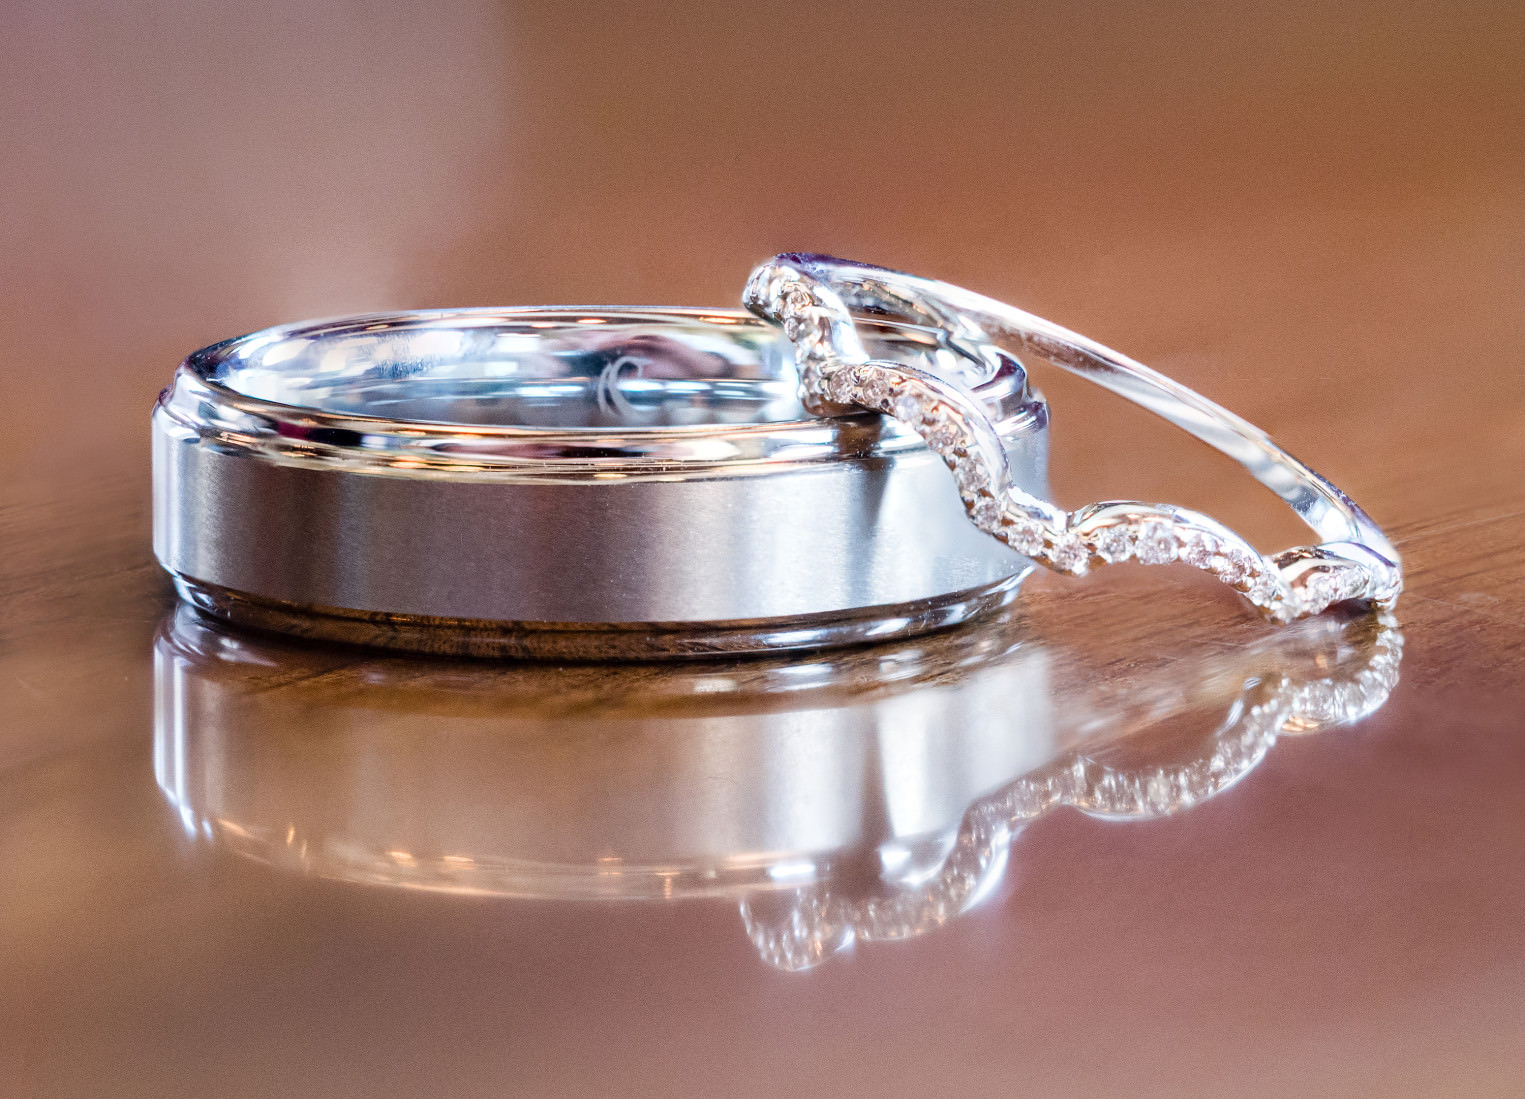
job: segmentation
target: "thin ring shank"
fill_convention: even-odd
[[[1092,381],[1153,412],[1241,464],[1258,481],[1281,497],[1324,542],[1357,542],[1397,566],[1400,557],[1381,529],[1342,491],[1273,442],[1263,431],[1194,391],[1117,351],[1013,306],[951,284],[878,267],[812,254],[785,254],[775,261],[795,267],[830,287],[849,309],[875,314],[893,313],[915,322],[940,327],[960,340],[1015,344],[1057,366]]]

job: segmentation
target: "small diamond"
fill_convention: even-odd
[[[1267,571],[1262,571],[1253,580],[1247,593],[1254,602],[1261,604],[1268,604],[1276,594],[1277,586],[1274,577]]]
[[[1250,575],[1251,565],[1242,554],[1231,550],[1226,550],[1216,564],[1215,570],[1218,576],[1225,582],[1229,584],[1237,584],[1243,581]]]
[[[1179,559],[1194,567],[1203,570],[1211,568],[1217,547],[1215,541],[1210,535],[1199,534],[1184,540]]]
[[[1085,547],[1076,537],[1068,536],[1056,539],[1049,553],[1049,561],[1055,568],[1067,573],[1081,575],[1087,570],[1089,554]]]
[[[798,284],[793,284],[783,292],[781,305],[786,313],[800,313],[814,305],[813,297],[804,287]]]
[[[977,525],[983,529],[990,531],[997,529],[1000,525],[1001,517],[1000,506],[996,499],[988,495],[982,495],[976,501],[972,509],[972,515]]]
[[[1156,771],[1147,781],[1145,794],[1149,804],[1149,808],[1157,812],[1164,812],[1170,808],[1173,800],[1172,793],[1172,787],[1168,777],[1163,771]]]
[[[851,367],[841,367],[826,380],[826,393],[832,399],[840,403],[853,403],[856,397],[857,382],[855,369]]]
[[[1161,522],[1151,522],[1143,525],[1139,533],[1136,550],[1137,559],[1142,563],[1148,565],[1166,564],[1175,559],[1177,547],[1177,537],[1168,524]]]
[[[1094,544],[1097,555],[1107,562],[1118,562],[1128,558],[1132,551],[1132,534],[1127,526],[1121,524],[1104,528],[1095,535]]]
[[[864,403],[875,408],[880,408],[884,406],[890,395],[890,384],[889,379],[883,371],[874,371],[863,388]]]
[[[1107,771],[1095,785],[1093,792],[1093,796],[1099,808],[1115,811],[1122,805],[1122,782],[1116,772]]]
[[[971,458],[960,458],[955,466],[954,475],[960,492],[965,495],[972,495],[985,487],[988,480],[984,469],[977,459]]]
[[[930,423],[924,437],[929,447],[941,453],[953,452],[963,443],[963,433],[959,425],[953,418],[953,413],[944,406],[939,405],[930,410],[927,417]]]
[[[1021,515],[1008,515],[1002,520],[1001,535],[1006,542],[1019,552],[1032,556],[1042,551],[1044,544],[1044,529],[1042,524],[1035,520]]]
[[[1310,575],[1305,582],[1302,589],[1302,602],[1309,611],[1323,609],[1338,597],[1338,585],[1334,578],[1327,573],[1320,572]]]
[[[906,387],[894,399],[892,407],[892,414],[898,419],[909,424],[915,424],[920,418],[923,406],[920,398],[912,388]]]

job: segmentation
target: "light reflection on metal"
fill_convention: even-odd
[[[816,965],[855,943],[911,938],[946,924],[995,891],[1023,826],[1066,804],[1098,817],[1131,821],[1178,812],[1217,795],[1247,776],[1278,740],[1358,720],[1382,706],[1396,682],[1403,639],[1391,615],[1312,619],[1248,647],[1174,665],[1157,678],[1102,690],[1007,616],[986,627],[893,646],[779,660],[683,666],[602,668],[434,662],[267,641],[213,627],[182,607],[156,642],[155,778],[190,836],[285,870],[361,883],[482,896],[671,900],[723,896],[738,902],[745,931],[766,963],[791,971]],[[1140,732],[1216,710],[1213,730],[1185,753]]]

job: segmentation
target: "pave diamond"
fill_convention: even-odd
[[[1186,563],[1198,569],[1210,569],[1217,550],[1216,542],[1210,535],[1197,534],[1184,541],[1179,558]]]
[[[1163,814],[1173,807],[1173,802],[1177,801],[1171,780],[1162,769],[1149,776],[1145,785],[1145,796],[1147,808],[1152,812]]]
[[[883,371],[875,371],[863,387],[863,393],[864,403],[877,409],[884,406],[890,395],[890,381]]]
[[[1303,589],[1304,600],[1311,606],[1323,607],[1334,601],[1338,596],[1338,584],[1334,577],[1325,572],[1317,572],[1308,577]]]
[[[1305,575],[1301,581],[1302,586],[1300,592],[1294,587],[1295,601],[1301,613],[1316,613],[1334,603],[1353,597],[1364,589],[1364,580],[1356,569],[1339,566],[1330,566]]]
[[[1137,539],[1136,556],[1141,563],[1148,565],[1166,564],[1175,559],[1178,544],[1176,535],[1168,523],[1160,521],[1151,521],[1142,525]]]
[[[1268,571],[1262,571],[1252,582],[1247,593],[1254,602],[1263,605],[1269,604],[1277,593],[1277,585],[1274,576]]]
[[[963,433],[952,412],[944,406],[936,405],[926,414],[929,425],[924,437],[929,447],[941,453],[950,453],[958,449],[963,441]]]
[[[1049,553],[1049,559],[1052,565],[1059,570],[1077,575],[1083,574],[1087,569],[1089,561],[1089,553],[1081,541],[1073,536],[1063,536],[1056,539]]]
[[[1125,560],[1131,555],[1133,538],[1131,530],[1125,525],[1120,524],[1104,528],[1095,535],[1094,542],[1096,553],[1106,562],[1117,562]]]
[[[1044,527],[1040,522],[1027,516],[1018,514],[1004,517],[1000,530],[1000,536],[1019,552],[1031,556],[1039,554],[1044,546]]]
[[[783,311],[787,314],[800,314],[814,305],[814,299],[807,289],[799,283],[790,283],[781,288],[781,304]]]
[[[894,399],[892,407],[892,414],[898,419],[910,425],[916,424],[921,418],[923,407],[923,403],[919,395],[911,387],[906,387]]]
[[[1215,570],[1222,580],[1231,585],[1243,582],[1249,575],[1251,571],[1251,565],[1242,554],[1227,548],[1217,561]]]
[[[986,486],[988,477],[981,463],[975,457],[958,458],[954,471],[956,482],[961,493],[965,495],[973,495]]]
[[[852,403],[856,396],[857,383],[855,367],[841,367],[826,380],[826,393],[831,399],[840,403]]]

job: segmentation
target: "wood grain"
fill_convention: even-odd
[[[1510,4],[986,5],[436,5],[153,3],[106,10],[67,2],[0,12],[0,355],[0,1093],[16,1096],[502,1094],[1516,1095],[1525,1076],[1525,797],[1525,371],[1525,13]],[[147,409],[178,357],[196,346],[271,323],[362,309],[571,301],[733,304],[753,262],[794,247],[828,251],[942,277],[1017,303],[1127,351],[1243,414],[1349,492],[1392,532],[1407,562],[1402,680],[1385,707],[1360,725],[1280,744],[1243,784],[1185,814],[1124,826],[1054,812],[1018,836],[1004,881],[983,906],[907,942],[867,943],[815,971],[787,975],[760,964],[731,900],[611,905],[446,896],[295,875],[189,837],[154,778],[155,642],[175,602],[148,549]],[[229,673],[230,690],[300,697],[304,723],[270,730],[271,742],[319,751],[343,727],[377,759],[408,716],[585,723],[534,758],[568,790],[566,836],[639,773],[722,773],[700,750],[753,751],[745,735],[686,731],[727,712],[696,703],[684,672],[436,664],[277,644],[260,674]],[[1036,576],[999,632],[1044,655],[1069,738],[1179,745],[1216,719],[1224,690],[1192,691],[1208,666],[1232,681],[1269,629],[1189,571],[1118,568],[1081,581]],[[1300,539],[1296,523],[1228,464],[1085,384],[1048,372],[1059,499],[1156,498],[1205,509],[1269,547]],[[866,649],[827,709],[855,715],[897,699]],[[737,662],[730,673],[750,715],[792,712],[769,665]],[[929,643],[915,674],[956,683],[975,631]],[[362,734],[379,668],[393,679],[372,740]],[[358,805],[364,777],[352,774],[333,806]],[[421,791],[432,755],[415,739]]]

